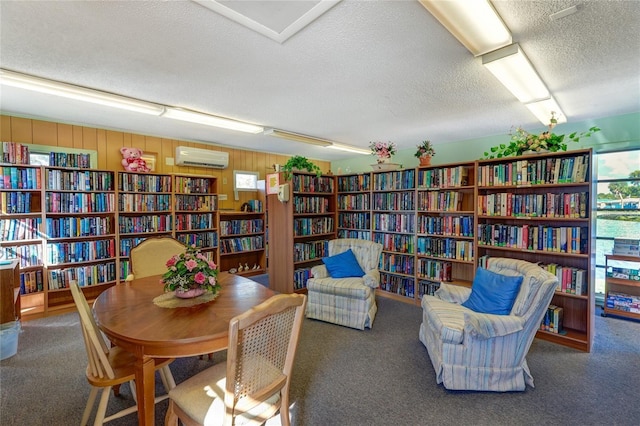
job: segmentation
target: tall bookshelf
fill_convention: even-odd
[[[47,296],[46,304],[48,310],[72,307],[69,288],[70,283],[75,282],[82,286],[87,298],[94,298],[108,286],[117,283],[116,256],[116,209],[114,172],[110,171],[55,167],[43,167],[45,225],[44,226],[45,248],[44,256],[46,268]]]
[[[248,212],[230,211],[220,211],[220,258],[219,265],[221,271],[228,271],[233,268],[237,274],[248,276],[263,274],[266,270],[266,255],[265,246],[266,242],[265,225],[265,214],[260,205],[257,211]]]
[[[416,195],[416,169],[405,169],[396,171],[378,171],[372,173],[372,198],[371,202],[372,240],[382,244],[383,248],[380,263],[381,282],[380,287],[377,291],[396,296],[407,301],[415,301],[416,293],[415,289],[416,285],[415,271],[416,225],[415,199]]]
[[[280,182],[284,182],[289,201],[279,201],[276,194],[268,195],[269,210],[268,217],[270,234],[269,238],[269,281],[272,289],[279,292],[288,293],[306,291],[306,283],[312,267],[321,263],[323,257],[327,255],[328,241],[336,237],[336,204],[335,177],[327,175],[318,176],[309,173],[293,172],[290,180],[285,183],[285,173],[280,173]]]
[[[417,237],[416,250],[417,255],[416,276],[418,280],[418,299],[425,294],[433,295],[442,281],[470,287],[475,271],[475,243],[474,239],[475,221],[475,203],[474,193],[475,163],[461,163],[438,167],[418,167],[417,172],[416,233]]]
[[[539,264],[558,276],[560,284],[554,295],[551,304],[562,308],[564,312],[564,334],[540,330],[537,337],[585,351],[590,351],[594,330],[595,237],[594,218],[590,216],[595,212],[593,159],[591,149],[566,152],[478,161],[477,170],[477,255],[480,263],[488,257],[505,257],[521,259]],[[578,287],[585,288],[584,292],[576,291],[578,280],[582,281]]]
[[[342,175],[337,177],[337,238],[354,238],[367,240],[371,240],[371,173],[361,173],[363,174]]]

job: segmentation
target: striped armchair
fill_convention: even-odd
[[[533,378],[529,370],[525,357],[553,296],[558,281],[555,276],[536,265],[522,260],[502,258],[490,258],[488,269],[499,274],[511,276],[520,275],[524,278],[509,316],[478,313],[460,305],[470,296],[471,289],[443,283],[434,296],[425,295],[422,300],[423,320],[419,332],[419,339],[426,347],[436,374],[437,383],[443,383],[445,388],[454,390],[509,391],[523,391],[527,385],[534,387]]]
[[[325,265],[314,266],[311,271],[312,278],[307,280],[308,300],[306,311],[306,317],[358,329],[371,328],[377,311],[377,306],[375,300],[375,289],[380,285],[380,276],[378,268],[382,248],[382,244],[360,239],[345,238],[328,241],[328,255],[331,256],[342,253],[351,248],[360,266],[365,273],[364,277],[343,278],[331,279]]]

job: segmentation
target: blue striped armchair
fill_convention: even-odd
[[[551,300],[558,282],[556,277],[535,264],[520,260],[501,258],[490,258],[487,269],[502,275],[524,277],[509,315],[478,313],[461,305],[470,297],[472,289],[443,283],[433,296],[424,295],[422,300],[423,320],[419,332],[419,339],[426,347],[436,374],[437,383],[443,383],[444,387],[451,390],[510,391],[523,391],[527,385],[534,387],[533,380],[525,358]]]
[[[380,284],[380,276],[378,268],[382,248],[381,244],[366,240],[348,238],[329,240],[328,247],[328,255],[333,256],[351,249],[365,275],[361,277],[337,278],[331,278],[325,265],[314,266],[311,271],[312,278],[307,279],[308,301],[306,311],[306,317],[362,330],[366,327],[371,328],[377,311],[377,307],[375,299],[375,290]]]

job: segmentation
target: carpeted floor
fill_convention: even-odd
[[[312,320],[305,320],[295,365],[291,391],[293,425],[529,425],[552,424],[575,425],[636,425],[640,416],[637,387],[640,382],[640,324],[610,317],[596,317],[596,336],[592,353],[585,353],[536,339],[527,358],[537,387],[522,392],[502,393],[448,391],[435,383],[435,375],[425,348],[417,339],[422,312],[419,307],[384,298],[378,298],[379,312],[371,330],[360,331]],[[73,425],[79,423],[89,389],[84,376],[86,358],[77,314],[68,314],[23,323],[17,355],[0,363],[0,382],[1,392],[0,425]],[[224,352],[215,355],[214,360],[200,360],[195,357],[176,360],[171,367],[177,383],[216,362],[224,362]],[[110,398],[110,410],[133,404],[129,387],[124,385],[121,398]],[[137,421],[134,415],[113,421],[110,425],[133,425]],[[156,424],[162,424],[166,405],[165,401],[156,407]]]

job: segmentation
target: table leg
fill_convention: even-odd
[[[136,360],[136,369],[135,373],[136,385],[136,392],[138,407],[138,424],[141,426],[153,426],[155,419],[155,363],[153,358],[145,356]]]

